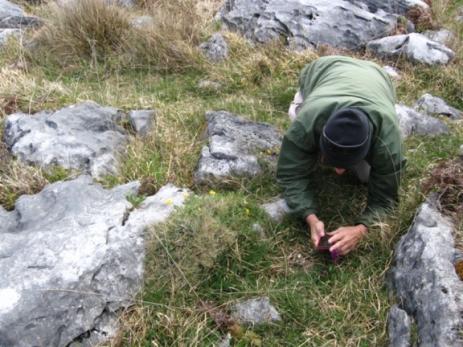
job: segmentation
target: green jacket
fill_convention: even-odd
[[[295,215],[305,219],[310,213],[317,213],[317,208],[313,192],[310,187],[310,176],[317,163],[319,155],[319,139],[324,125],[331,114],[341,108],[348,107],[357,107],[366,113],[373,127],[373,137],[370,151],[365,159],[371,166],[368,188],[367,207],[357,221],[357,224],[371,225],[377,217],[382,215],[397,202],[401,174],[404,168],[403,144],[395,110],[395,91],[390,79],[383,69],[374,63],[341,56],[330,56],[318,59],[305,67],[301,74],[299,83],[304,102],[295,121],[291,125],[283,139],[277,170],[277,180],[283,189],[286,202]]]

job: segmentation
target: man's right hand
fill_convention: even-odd
[[[307,216],[306,221],[310,229],[311,239],[313,244],[315,248],[317,248],[321,238],[325,236],[324,223],[318,219],[316,215],[314,214],[309,214],[311,215]]]

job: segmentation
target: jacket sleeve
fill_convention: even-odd
[[[368,191],[367,205],[363,213],[357,221],[357,224],[363,224],[369,227],[381,218],[385,216],[397,205],[398,199],[398,192],[402,175],[405,167],[405,160],[402,155],[400,142],[398,146],[393,146],[396,148],[395,152],[389,147],[383,147],[376,153],[372,161],[372,167],[369,180]],[[401,141],[399,137],[398,142]]]
[[[277,180],[283,191],[283,195],[292,213],[298,217],[304,219],[311,213],[315,213],[316,209],[313,192],[310,188],[310,175],[316,164],[317,155],[313,148],[313,140],[310,136],[306,136],[303,128],[296,120],[292,125],[285,136],[283,140],[277,167]]]

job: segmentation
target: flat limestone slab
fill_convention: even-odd
[[[124,129],[117,125],[120,115],[117,109],[110,107],[103,107],[93,102],[85,102],[61,109],[55,112],[43,112],[33,115],[18,113],[7,116],[3,137],[8,148],[14,156],[26,163],[46,168],[53,166],[60,166],[67,169],[75,169],[90,174],[96,178],[108,174],[116,174],[118,167],[118,155],[124,149],[127,139]]]
[[[93,182],[91,176],[81,176],[74,180],[47,185],[39,194],[20,197],[13,211],[7,212],[0,207],[0,346],[17,347],[44,346],[67,346],[73,342],[82,342],[84,346],[93,346],[109,338],[117,328],[117,317],[120,310],[132,304],[142,284],[144,255],[144,232],[146,228],[166,220],[175,208],[183,204],[190,192],[170,185],[163,187],[156,195],[149,197],[135,210],[125,196],[137,193],[139,182],[133,182],[108,190]]]

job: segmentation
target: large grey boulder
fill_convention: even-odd
[[[281,321],[280,315],[274,306],[270,304],[270,301],[268,297],[261,297],[243,301],[235,304],[232,308],[232,318],[238,322],[242,324],[251,325],[256,325],[260,324],[276,322]]]
[[[214,62],[219,62],[228,58],[228,45],[223,36],[219,33],[214,33],[210,39],[199,46],[203,53],[209,61]]]
[[[110,107],[103,107],[93,102],[85,102],[64,108],[53,113],[43,112],[33,115],[18,113],[8,116],[6,120],[4,132],[4,140],[11,152],[22,161],[43,167],[49,167],[55,165],[70,169],[77,169],[97,177],[107,174],[113,174],[117,172],[117,157],[126,142],[125,131],[117,123],[121,116],[117,109]]]
[[[453,51],[440,43],[430,40],[422,34],[414,33],[404,35],[398,35],[386,37],[372,41],[367,44],[367,50],[383,58],[395,58],[404,57],[413,62],[418,63],[422,63],[430,65],[443,64],[447,64],[453,59],[455,55]]]
[[[0,346],[17,347],[44,346],[67,346],[74,342],[80,342],[84,346],[93,346],[111,336],[117,329],[117,315],[120,310],[134,303],[134,299],[142,284],[144,253],[144,232],[147,227],[166,220],[176,207],[182,205],[188,192],[170,185],[163,187],[156,195],[149,197],[135,210],[125,197],[138,191],[139,184],[134,182],[108,190],[93,182],[90,176],[82,176],[74,180],[47,185],[38,195],[20,197],[13,211],[7,212],[0,208],[0,304]]]
[[[406,312],[398,307],[398,305],[393,305],[389,311],[388,322],[389,346],[392,347],[410,347],[411,345],[410,341],[411,333],[411,322],[410,318]]]
[[[225,181],[234,177],[251,176],[262,174],[262,168],[258,160],[259,156],[265,159],[276,159],[273,151],[281,145],[281,135],[277,130],[268,124],[252,122],[225,111],[206,112],[206,117],[208,124],[207,133],[209,141],[208,145],[203,147],[197,170],[195,174],[195,181],[198,183],[211,183],[211,181]]]
[[[418,112],[412,108],[406,106],[398,103],[395,107],[397,116],[398,117],[400,129],[404,138],[405,138],[411,135],[426,135],[433,136],[445,134],[449,132],[447,125],[438,119]]]
[[[36,26],[41,24],[41,21],[36,17],[26,16],[22,8],[21,7],[6,0],[0,0],[0,28],[21,28],[31,26]]]
[[[432,200],[428,200],[420,208],[408,233],[401,238],[395,250],[395,264],[392,268],[389,277],[390,285],[393,289],[402,308],[413,318],[417,325],[419,346],[424,347],[444,346],[449,347],[463,346],[463,337],[460,332],[463,327],[463,282],[459,280],[454,268],[453,259],[454,255],[453,224],[437,210]]]
[[[364,3],[356,4],[343,0],[258,0],[254,1],[242,0],[228,0],[221,12],[221,18],[228,28],[240,32],[253,41],[260,43],[264,43],[278,39],[283,39],[291,47],[298,50],[312,48],[321,44],[327,44],[334,47],[355,50],[363,48],[367,42],[390,34],[394,29],[397,22],[396,17],[381,10],[372,14]]]
[[[443,115],[447,116],[452,119],[457,119],[461,118],[463,113],[459,110],[448,105],[443,99],[433,96],[429,94],[425,94],[415,103],[415,109],[426,114],[433,116]]]

